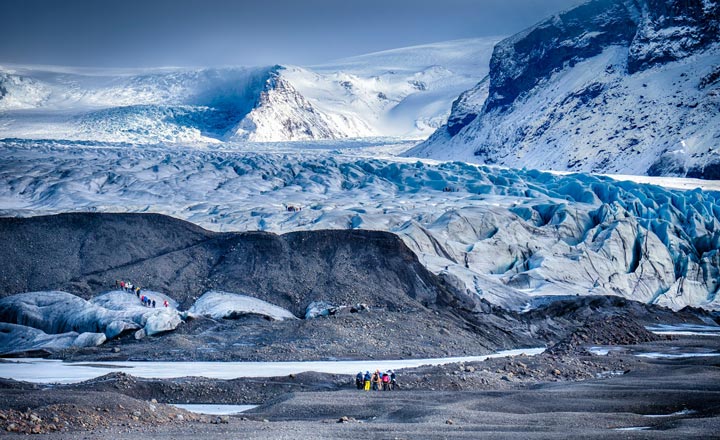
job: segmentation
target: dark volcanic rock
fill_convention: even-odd
[[[605,319],[591,319],[562,340],[548,349],[547,352],[551,354],[566,354],[585,349],[583,347],[590,345],[604,345],[608,346],[623,345],[635,345],[640,343],[657,341],[663,338],[651,332],[627,316],[616,315]]]
[[[475,120],[482,109],[483,105],[488,93],[488,86],[489,82],[487,77],[473,88],[464,92],[452,103],[451,112],[446,125],[447,132],[451,137],[456,135],[465,127]]]
[[[114,285],[116,279],[129,280],[141,287],[171,293],[185,308],[204,291],[215,289],[249,294],[289,309],[301,317],[311,301],[323,300],[339,304],[365,303],[372,307],[381,307],[393,310],[432,304],[448,288],[422,266],[416,257],[396,235],[382,232],[348,230],[297,232],[280,236],[262,232],[234,233],[213,233],[186,222],[156,214],[112,214],[78,213],[20,219],[0,218],[0,232],[4,245],[0,249],[0,292],[1,296],[28,291],[62,289],[87,298]]]
[[[144,401],[124,395],[116,390],[100,391],[85,389],[78,391],[61,387],[51,387],[39,390],[35,385],[17,381],[12,387],[3,390],[3,405],[0,409],[0,433],[14,432],[26,434],[35,434],[59,432],[68,433],[79,431],[98,431],[112,427],[137,428],[173,423],[185,423],[195,421],[206,421],[205,417],[185,411],[179,408],[150,401]],[[71,438],[76,438],[78,434],[66,434]]]
[[[629,49],[628,62],[628,71],[631,73],[651,67],[657,64],[662,64],[683,58],[698,50],[706,47],[712,43],[720,40],[720,4],[716,1],[690,0],[647,0],[641,3],[641,20],[636,34]]]

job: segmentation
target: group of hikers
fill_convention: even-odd
[[[361,370],[356,376],[355,381],[357,389],[360,390],[370,391],[371,389],[375,391],[384,391],[397,390],[399,387],[396,378],[396,374],[390,370],[384,373],[377,370],[371,375],[369,371],[367,371],[363,374]]]
[[[127,292],[134,293],[144,306],[149,307],[156,308],[157,302],[153,299],[152,299],[146,295],[141,295],[141,287],[135,286],[131,283],[120,280],[115,280],[116,288],[119,288]],[[169,302],[165,299],[162,306],[169,307]]]
[[[135,287],[132,283],[120,280],[116,280],[115,282],[116,288],[119,288],[127,292],[135,293],[139,298],[141,290],[140,287],[136,286]]]

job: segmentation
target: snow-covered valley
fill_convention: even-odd
[[[720,234],[718,193],[712,182],[706,182],[708,189],[678,190],[584,174],[556,175],[536,171],[495,168],[455,162],[438,163],[391,157],[375,158],[387,147],[343,150],[281,148],[263,154],[235,149],[151,148],[4,141],[0,166],[0,204],[4,216],[24,216],[72,211],[131,212],[159,212],[194,222],[211,230],[264,231],[280,232],[326,229],[364,229],[390,231],[400,236],[428,268],[488,301],[518,310],[526,308],[532,296],[561,295],[615,295],[678,309],[688,305],[717,309]],[[689,182],[674,180],[675,185]]]

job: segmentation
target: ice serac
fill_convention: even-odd
[[[458,159],[517,167],[588,172],[682,176],[716,179],[720,176],[720,98],[720,31],[720,4],[713,0],[681,0],[657,1],[593,0],[550,18],[497,44],[492,56],[487,84],[481,83],[459,98],[458,103],[474,96],[472,105],[455,106],[447,124],[407,154],[438,159]]]
[[[273,320],[281,321],[287,319],[297,319],[290,311],[283,308],[251,296],[228,292],[218,291],[209,291],[202,295],[193,305],[188,312],[192,315],[202,315],[211,317],[215,319],[235,319],[245,315],[258,315]]]

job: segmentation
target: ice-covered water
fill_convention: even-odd
[[[325,373],[354,375],[358,372],[379,369],[383,371],[415,367],[423,365],[439,365],[451,363],[481,361],[489,358],[520,355],[535,355],[543,352],[545,348],[529,348],[504,351],[489,355],[480,356],[395,360],[336,361],[286,362],[109,362],[76,363],[42,359],[15,359],[0,363],[0,377],[37,383],[75,383],[101,376],[113,372],[123,372],[137,377],[150,378],[173,378],[191,376],[199,376],[217,379],[232,379],[242,377],[266,377],[283,376],[309,371]]]
[[[674,335],[697,336],[720,336],[720,326],[712,325],[682,324],[671,325],[665,324],[661,324],[653,326],[646,326],[647,330],[660,335]]]
[[[678,416],[692,415],[697,413],[697,411],[688,409],[684,409],[670,414],[647,414],[642,416],[652,418],[675,417]]]
[[[621,348],[619,347],[605,346],[594,346],[589,348],[586,350],[592,354],[600,356],[605,356],[609,354],[610,352],[615,351],[621,350]]]
[[[239,414],[257,407],[257,405],[241,405],[219,404],[171,404],[174,406],[195,413],[213,415],[232,415]]]
[[[587,348],[587,351],[594,355],[601,356],[606,356],[615,352],[619,352],[628,353],[640,357],[655,359],[680,359],[698,357],[711,357],[720,356],[720,351],[712,350],[699,350],[695,348],[668,347],[664,348],[656,348],[652,351],[647,351],[648,349],[642,346],[592,346]]]
[[[720,356],[720,352],[697,352],[673,353],[651,352],[644,353],[636,353],[635,356],[656,359],[678,359],[698,357],[713,357]]]
[[[628,427],[618,428],[614,428],[614,430],[619,431],[640,431],[649,430],[652,428],[648,426],[642,426],[640,427]]]

